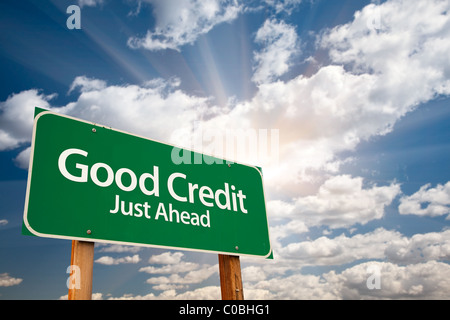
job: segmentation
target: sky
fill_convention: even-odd
[[[262,167],[273,260],[240,257],[245,299],[448,299],[450,292],[450,0],[388,0],[384,1],[278,0],[252,1],[228,0],[22,0],[2,0],[0,8],[0,299],[66,299],[71,241],[21,235],[21,231],[35,106],[158,140]],[[93,299],[220,299],[217,254],[106,244],[95,244]],[[259,150],[229,151],[220,143],[228,134],[243,135],[243,131],[257,133]],[[80,29],[68,27],[72,12],[66,13],[70,4],[80,7]],[[263,149],[261,141],[271,141]]]

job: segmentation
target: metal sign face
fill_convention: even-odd
[[[43,110],[35,118],[24,217],[24,227],[34,235],[44,237],[185,249],[227,254],[269,257],[271,250],[261,171],[258,168],[222,160],[81,120]],[[200,165],[188,160],[196,157],[204,159]]]

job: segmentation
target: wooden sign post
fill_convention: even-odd
[[[71,277],[78,277],[69,287],[68,300],[91,300],[92,296],[93,269],[94,251],[94,242],[72,240],[71,264],[72,270]]]
[[[221,292],[222,300],[244,300],[243,288],[242,281],[240,264],[240,260],[239,256],[224,255],[220,254],[218,256],[219,262],[220,282],[221,288]]]

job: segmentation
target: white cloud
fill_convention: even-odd
[[[154,255],[149,258],[149,263],[154,264],[176,264],[180,263],[181,260],[184,255],[182,252],[173,252],[175,253],[169,252],[165,252],[163,253],[158,255]]]
[[[156,19],[155,31],[148,30],[146,36],[141,38],[137,37],[129,38],[128,45],[132,48],[144,48],[150,50],[158,50],[171,49],[178,50],[183,45],[193,43],[199,36],[208,32],[217,24],[234,20],[242,9],[236,0],[167,0],[163,1],[149,0],[143,0],[143,2],[149,2],[153,7],[153,14]]]
[[[337,265],[351,263],[360,260],[370,260],[374,259],[387,260],[395,263],[406,264],[410,264],[435,260],[440,261],[446,261],[450,260],[450,230],[439,232],[434,232],[423,234],[416,234],[409,238],[404,236],[396,231],[379,228],[373,231],[363,234],[359,234],[349,237],[343,234],[334,238],[330,238],[323,236],[311,241],[293,242],[279,248],[277,251],[279,258],[299,266]]]
[[[388,260],[398,263],[405,264],[435,260],[442,261],[450,261],[450,229],[442,232],[434,232],[423,234],[416,234],[409,238],[393,239],[389,245],[385,250],[385,253]]]
[[[260,29],[256,33],[255,41],[263,46],[262,50],[258,52],[254,52],[254,57],[256,64],[252,80],[257,84],[270,82],[287,72],[290,65],[290,61],[298,52],[298,39],[295,27],[287,24],[282,21],[278,22],[274,19],[268,19]]]
[[[278,225],[272,226],[270,227],[270,231],[271,239],[276,240],[285,238],[293,234],[299,234],[304,233],[309,231],[308,227],[306,225],[303,221],[297,220],[292,220],[288,222]],[[273,202],[271,202],[270,208],[274,207]],[[274,212],[269,209],[269,210],[272,216]]]
[[[275,181],[277,185],[297,189],[300,181],[312,181],[315,172],[336,173],[344,160],[335,157],[341,151],[354,149],[360,141],[367,140],[374,136],[388,134],[399,119],[412,110],[420,103],[433,99],[437,94],[450,94],[450,62],[441,60],[450,49],[448,3],[434,1],[415,5],[401,1],[389,1],[378,6],[371,4],[355,16],[353,21],[323,33],[317,40],[323,50],[328,50],[333,65],[323,66],[311,77],[300,76],[285,82],[279,81],[260,85],[259,90],[251,101],[240,104],[232,111],[233,115],[255,120],[248,125],[261,128],[280,128],[280,151],[279,158],[284,160],[277,169],[277,177],[292,177],[283,181]],[[367,24],[380,12],[383,21],[379,30],[367,28]],[[227,125],[233,127],[231,120]]]
[[[34,108],[39,107],[48,109],[52,109],[48,102],[56,96],[56,94],[46,95],[35,89],[31,89],[15,94],[9,96],[6,101],[0,103],[0,151],[2,151],[16,148],[25,143],[29,143],[31,139],[33,120]]]
[[[286,277],[278,277],[252,284],[247,284],[247,290],[259,290],[259,299],[384,299],[447,299],[450,293],[450,265],[434,261],[406,266],[401,266],[387,262],[370,261],[351,267],[339,273],[332,271],[319,275],[310,275],[296,274]],[[371,274],[368,270],[369,266],[376,266],[380,271],[381,288],[370,290],[367,286],[367,281]]]
[[[191,262],[187,262],[181,261],[183,262],[178,262],[174,264],[169,264],[162,267],[156,267],[152,266],[144,267],[139,269],[140,272],[145,272],[151,274],[166,274],[181,273],[193,271],[199,267],[200,266],[196,263]]]
[[[0,226],[4,226],[8,224],[8,220],[4,219],[1,219],[0,222]]]
[[[70,94],[75,88],[79,87],[81,92],[87,92],[91,91],[104,89],[106,86],[106,82],[102,80],[94,79],[87,78],[86,76],[77,76],[72,83],[68,93]]]
[[[347,268],[340,272],[332,271],[317,275],[303,274],[297,271],[288,276],[268,277],[263,268],[251,266],[243,269],[244,285],[244,294],[247,299],[274,299],[278,300],[289,299],[413,299],[446,299],[450,293],[450,265],[442,262],[431,261],[403,266],[388,262],[370,261]],[[157,285],[164,291],[157,295],[151,293],[144,295],[138,295],[126,294],[120,297],[108,297],[112,300],[146,300],[169,299],[220,299],[220,288],[216,286],[209,286],[177,293],[177,289],[185,288],[184,286],[169,284],[166,277],[163,277],[154,282],[167,282],[167,283]],[[373,273],[373,270],[379,270],[380,289],[369,289],[366,282]],[[179,277],[172,277],[174,282],[181,281]]]
[[[259,261],[254,259],[244,258],[242,263],[247,266],[243,270],[243,278],[246,283],[244,287],[263,289],[263,287],[256,287],[257,283],[276,278],[282,278],[289,274],[303,272],[303,268],[307,266],[311,268],[319,266],[334,266],[354,264],[362,261],[369,260],[385,261],[401,265],[408,265],[439,261],[446,262],[450,261],[450,230],[415,235],[407,237],[394,230],[387,230],[383,228],[379,228],[373,231],[349,236],[342,234],[333,238],[323,236],[313,240],[308,240],[299,242],[281,243],[277,241],[273,241],[275,260],[271,261]],[[254,275],[249,273],[255,271]]]
[[[327,225],[332,228],[345,227],[351,226],[357,223],[364,224],[375,219],[381,219],[384,215],[384,210],[400,192],[400,185],[393,183],[388,186],[373,186],[367,189],[363,187],[363,179],[359,177],[353,178],[347,175],[333,177],[329,179],[320,187],[317,195],[304,197],[300,198],[296,200],[296,206],[300,216],[305,218],[307,224],[316,225]]]
[[[166,292],[171,292],[175,290],[186,289],[184,288],[188,287],[187,285],[171,284],[159,284],[161,285],[156,285],[152,286],[152,289]]]
[[[250,266],[243,268],[241,271],[242,277],[242,281],[245,282],[256,282],[265,280],[266,278],[267,277],[263,268],[259,266]]]
[[[15,159],[13,160],[16,166],[23,169],[28,170],[30,157],[31,153],[31,147],[28,147],[19,153]]]
[[[104,81],[82,77],[77,77],[71,87],[81,87],[81,93],[77,100],[58,110],[69,115],[128,131],[158,140],[171,142],[171,135],[182,126],[189,127],[204,114],[208,114],[208,98],[191,96],[176,88],[179,84],[179,80],[171,79],[165,81],[159,78],[149,81],[142,86],[133,85],[113,86],[105,86]]]
[[[214,266],[207,265],[203,265],[200,269],[187,272],[185,276],[181,276],[177,273],[171,275],[167,277],[163,276],[159,277],[152,277],[145,281],[149,284],[158,284],[156,285],[165,284],[195,284],[200,283],[209,278],[213,274],[218,272],[218,265],[212,265]]]
[[[92,7],[103,4],[104,0],[78,0],[78,5],[81,7],[87,6]]]
[[[95,262],[100,264],[109,265],[128,264],[135,264],[141,261],[140,256],[136,254],[136,255],[131,256],[127,256],[119,258],[114,258],[109,256],[105,256],[98,258]]]
[[[338,293],[333,288],[332,284],[325,281],[320,276],[308,275],[296,274],[289,276],[278,277],[258,282],[254,284],[249,284],[244,287],[244,296],[248,290],[252,291],[259,290],[259,299],[273,299],[277,300],[296,299],[338,299],[339,297]]]
[[[289,14],[303,1],[301,0],[264,0],[264,1],[267,5],[271,6],[275,9],[276,13],[285,12]]]
[[[199,288],[191,291],[187,291],[183,293],[177,294],[173,293],[173,299],[182,300],[220,300],[221,297],[220,288],[216,286],[206,286],[208,287]]]
[[[11,277],[8,273],[1,273],[0,276],[0,287],[7,287],[14,286],[20,284],[23,280],[24,279]]]
[[[100,248],[99,252],[110,252],[121,253],[125,252],[136,253],[142,249],[142,247],[134,246],[119,245],[115,244],[106,245],[102,243],[96,243],[96,246],[101,246],[101,250]]]
[[[429,262],[404,266],[400,266],[395,264],[384,262],[369,262],[358,265],[348,269],[339,274],[330,273],[328,276],[328,282],[336,282],[340,288],[340,297],[344,299],[448,299],[450,292],[450,264],[433,261]],[[369,266],[377,266],[380,271],[381,288],[369,290],[367,287],[367,280],[370,275],[367,271]]]
[[[281,204],[284,208],[289,207],[289,210],[276,210],[271,213],[274,218],[283,218],[298,219],[308,226],[328,225],[331,228],[349,227],[355,224],[365,224],[370,221],[376,219],[381,219],[384,215],[385,209],[400,192],[400,187],[397,183],[392,183],[388,186],[372,186],[369,188],[363,188],[363,180],[360,176],[354,178],[348,175],[339,175],[328,179],[320,186],[317,194],[298,198],[291,204],[282,202],[278,200],[269,203],[268,207],[273,208]]]
[[[81,75],[73,81],[70,92],[80,87],[80,94],[77,100],[59,108],[52,107],[49,102],[56,94],[45,95],[34,89],[20,92],[11,96],[5,101],[0,103],[0,151],[16,148],[31,141],[34,109],[36,106],[91,121],[152,138],[158,140],[171,142],[171,135],[180,127],[189,127],[198,119],[209,113],[207,98],[191,96],[177,89],[179,81],[173,78],[166,81],[158,78],[148,82],[141,86],[134,85],[112,86],[107,86],[105,80],[91,79]],[[31,149],[27,148],[16,157],[15,164],[22,168],[27,168]]]
[[[384,251],[388,248],[391,241],[398,241],[403,239],[400,233],[380,228],[366,234],[359,234],[352,237],[348,237],[343,234],[332,239],[325,237],[321,237],[312,241],[307,241],[289,244],[278,252],[283,258],[296,260],[301,265],[338,265],[352,262],[364,259],[381,259],[385,258]]]
[[[187,291],[183,293],[177,293],[175,289],[170,289],[166,290],[160,294],[156,295],[152,293],[145,295],[139,295],[135,296],[131,294],[126,294],[120,297],[111,297],[107,299],[112,300],[220,300],[220,288],[216,286],[207,286],[205,287],[199,288],[191,291]]]
[[[105,81],[82,76],[76,78],[71,85],[71,92],[76,88],[80,88],[80,94],[77,100],[59,108],[53,107],[48,103],[56,94],[46,95],[34,89],[11,95],[6,101],[0,103],[0,151],[12,149],[30,143],[32,134],[34,107],[39,107],[69,115],[145,136],[162,141],[177,142],[172,140],[172,134],[182,127],[189,129],[198,120],[214,111],[214,108],[209,109],[209,102],[208,98],[192,96],[178,89],[179,80],[173,78],[165,81],[159,78],[149,81],[142,86],[133,85],[113,86],[107,86]],[[24,149],[15,160],[17,165],[23,168],[28,168],[30,149]]]
[[[302,274],[297,272],[288,276],[279,276],[267,279],[262,278],[244,282],[244,294],[247,299],[255,300],[262,299],[290,300],[299,299],[404,299],[447,299],[450,294],[450,265],[442,262],[431,261],[403,266],[388,262],[370,261],[346,268],[341,272],[332,271],[317,275]],[[134,300],[183,299],[195,300],[208,299],[220,299],[220,288],[216,286],[209,286],[177,293],[175,288],[168,287],[161,294],[157,295],[150,293],[146,295],[138,295],[126,294],[120,297],[108,297],[112,300]],[[369,289],[366,282],[375,269],[379,270],[380,284],[380,289]],[[247,271],[261,271],[253,267]],[[97,294],[100,298],[103,294]]]
[[[448,59],[443,58],[450,49],[450,24],[449,15],[450,3],[446,1],[435,0],[426,2],[418,0],[412,1],[391,0],[377,6],[373,4],[367,6],[361,11],[357,12],[352,22],[335,28],[322,38],[321,43],[324,48],[330,49],[330,56],[335,63],[344,63],[357,73],[369,73],[377,75],[376,89],[373,93],[372,99],[381,101],[387,108],[395,108],[402,113],[414,106],[433,97],[437,94],[450,94],[450,63]],[[380,24],[378,29],[366,28],[377,14],[380,18]]]
[[[153,289],[164,291],[158,296],[153,295],[139,298],[146,299],[157,299],[165,297],[167,299],[176,299],[177,295],[176,290],[186,289],[193,284],[199,284],[206,280],[211,276],[219,271],[218,265],[211,265],[205,264],[201,265],[197,263],[182,261],[184,254],[181,252],[164,252],[164,253],[157,255],[150,256],[149,263],[163,265],[159,267],[149,266],[140,268],[138,272],[145,272],[153,275],[158,274],[166,274],[169,276],[153,276],[146,281],[146,283],[151,284]],[[133,299],[137,299],[140,297],[130,297]]]
[[[401,214],[412,214],[422,216],[432,216],[432,217],[450,214],[450,181],[443,185],[439,184],[434,188],[430,188],[432,184],[427,184],[421,187],[420,190],[410,196],[404,196],[400,199],[399,212]]]

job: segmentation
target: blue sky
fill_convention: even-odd
[[[236,160],[262,166],[274,260],[241,258],[245,297],[251,299],[299,299],[448,298],[450,293],[450,173],[450,39],[450,1],[377,1],[275,0],[255,1],[221,0],[196,1],[118,0],[20,1],[5,0],[0,3],[0,211],[0,299],[59,299],[67,295],[67,268],[70,263],[70,241],[21,236],[22,220],[34,107],[40,107],[189,148],[201,129],[221,136],[241,130],[279,130],[278,147],[263,155],[235,154]],[[217,255],[204,253],[98,244],[95,249],[93,297],[100,299],[215,299],[220,297]],[[68,30],[66,8],[74,3],[81,8],[81,30]],[[224,151],[203,140],[202,148],[224,157]],[[381,287],[370,290],[366,281],[375,274],[381,281]]]

